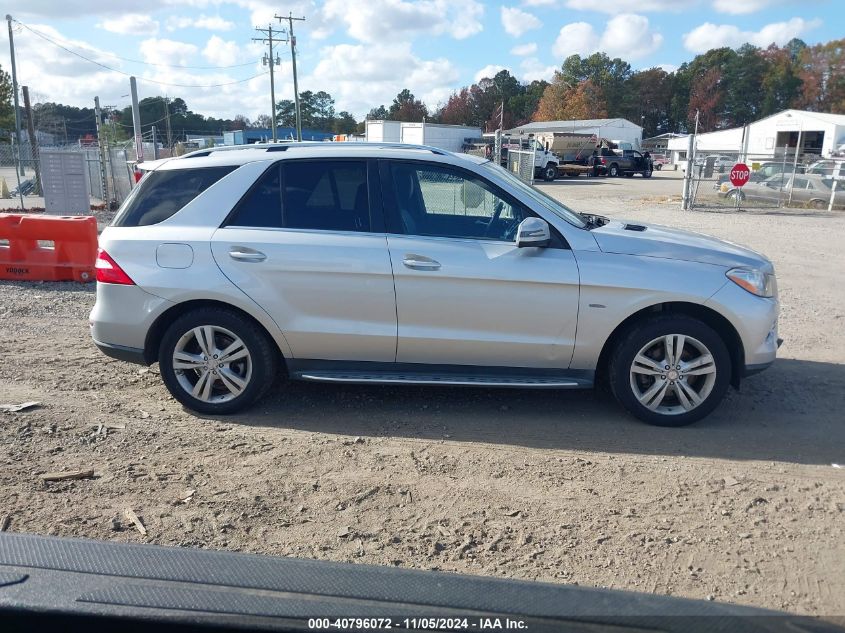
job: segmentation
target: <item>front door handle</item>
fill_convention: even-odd
[[[266,255],[259,251],[245,247],[233,247],[229,252],[229,256],[237,261],[254,262],[260,262],[266,260]]]
[[[403,260],[403,264],[408,268],[419,270],[437,270],[441,268],[441,264],[435,260],[425,256],[413,254],[406,254]]]

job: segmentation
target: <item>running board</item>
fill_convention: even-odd
[[[570,378],[562,376],[479,375],[465,374],[407,373],[363,372],[303,371],[293,373],[291,377],[295,379],[317,382],[354,384],[389,384],[458,386],[563,389],[591,388],[594,381],[583,378]]]

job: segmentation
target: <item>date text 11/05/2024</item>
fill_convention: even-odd
[[[423,617],[416,618],[412,617],[393,618],[377,617],[370,618],[356,617],[343,618],[335,617],[331,618],[308,618],[308,628],[315,631],[378,630],[444,631],[489,630],[524,630],[528,628],[526,622],[519,619],[495,617],[453,618]]]

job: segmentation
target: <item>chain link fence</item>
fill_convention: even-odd
[[[122,146],[107,146],[102,154],[97,146],[82,146],[75,144],[33,147],[28,143],[22,143],[20,147],[7,144],[0,144],[0,195],[8,199],[17,199],[19,204],[20,197],[24,196],[24,206],[28,208],[43,206],[38,178],[40,167],[37,157],[40,150],[81,153],[84,157],[89,190],[94,203],[102,202],[119,205],[128,196],[134,182],[132,167],[134,152]]]
[[[535,177],[535,150],[508,149],[507,158],[507,169],[512,173],[528,184],[533,184]]]
[[[817,152],[807,151],[796,154],[794,147],[775,148],[770,154],[745,154],[740,146],[730,150],[708,151],[697,147],[691,161],[683,165],[684,172],[690,171],[690,209],[724,210],[757,209],[828,209],[833,198],[833,209],[845,209],[845,190],[841,187],[834,187],[834,175],[838,173],[837,166],[844,159],[824,158]],[[745,163],[750,168],[750,179],[744,186],[736,187],[731,182],[731,171],[737,163]]]

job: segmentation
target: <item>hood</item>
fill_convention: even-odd
[[[772,264],[765,256],[738,245],[702,234],[656,225],[645,225],[641,223],[616,220],[610,222],[591,231],[603,252],[610,253],[654,257],[711,264],[728,268],[735,267],[743,267],[754,268],[773,273]]]

